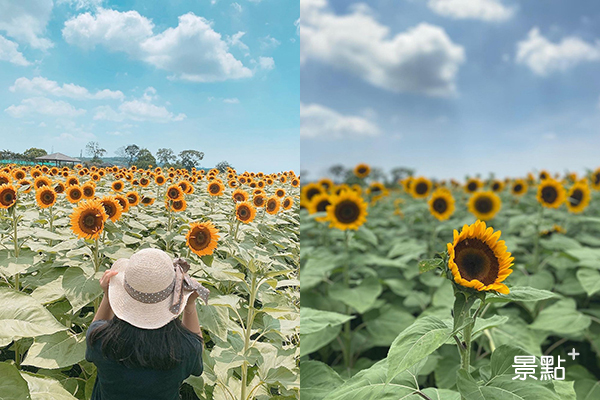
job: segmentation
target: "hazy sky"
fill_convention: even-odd
[[[600,11],[597,1],[435,0],[375,0],[364,3],[330,0],[303,0],[301,7],[301,166],[313,179],[319,177],[335,162],[350,166],[363,161],[387,170],[397,166],[416,168],[418,174],[443,178],[462,178],[466,174],[495,172],[499,177],[523,175],[529,170],[545,168],[559,173],[567,169],[580,171],[600,166]]]
[[[212,166],[225,159],[239,170],[265,171],[272,172],[299,168],[299,2],[290,0],[179,0],[175,1],[47,0],[0,1],[0,148],[20,152],[33,146],[77,156],[89,140],[96,140],[112,156],[119,146],[134,143],[155,153],[158,148],[169,147],[176,151],[192,148],[205,152],[204,166]]]

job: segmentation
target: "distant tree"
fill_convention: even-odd
[[[334,180],[338,181],[342,178],[343,178],[346,172],[346,170],[344,166],[340,164],[336,164],[336,165],[331,166],[328,171],[330,175],[334,178]]]
[[[137,158],[140,151],[140,147],[134,144],[131,144],[126,146],[123,150],[128,166],[130,166],[134,164]]]
[[[233,169],[233,166],[226,161],[221,161],[214,167],[221,172],[227,172],[228,167]]]
[[[91,162],[94,163],[101,163],[102,161],[101,157],[106,153],[106,150],[100,147],[99,143],[94,141],[91,141],[87,143],[86,148],[86,152],[88,156],[92,157]]]
[[[133,165],[138,166],[136,167],[146,169],[150,166],[156,166],[156,159],[148,149],[143,148],[138,151],[136,159]]]
[[[398,167],[394,168],[390,171],[392,183],[394,184],[398,182],[398,181],[414,174],[414,170],[413,170],[409,168],[401,167]]]
[[[181,165],[186,169],[190,170],[195,167],[195,168],[199,168],[200,162],[204,158],[204,153],[196,150],[185,150],[179,153],[180,161]]]
[[[375,168],[377,167],[371,169],[371,171],[370,176],[373,181],[385,181],[386,179],[386,174],[379,168]]]
[[[44,156],[48,154],[46,150],[39,148],[32,147],[24,151],[23,155],[27,158],[34,159],[38,157]]]
[[[173,150],[169,148],[160,148],[157,152],[156,157],[159,163],[164,167],[168,168],[173,165],[177,163],[177,157]]]

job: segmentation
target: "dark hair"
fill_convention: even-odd
[[[136,368],[146,368],[158,370],[166,370],[174,368],[184,360],[186,354],[191,352],[196,353],[199,345],[202,346],[202,339],[196,334],[184,327],[180,319],[176,318],[164,326],[156,329],[140,329],[115,316],[111,320],[90,332],[89,341],[91,346],[99,339],[102,344],[101,348],[103,356],[126,366]]]

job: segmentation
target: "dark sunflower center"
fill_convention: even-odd
[[[276,194],[278,194],[276,195],[280,197],[283,196],[283,191],[279,190],[278,190]]]
[[[258,206],[262,206],[264,203],[264,198],[262,197],[256,197],[254,200],[254,204]]]
[[[106,212],[109,217],[113,217],[116,211],[112,204],[107,203],[103,203],[104,208]]]
[[[319,212],[325,212],[328,205],[330,205],[330,202],[326,199],[319,202],[316,207],[316,211]]]
[[[361,166],[358,170],[359,174],[363,174],[366,173],[366,168],[362,167]]]
[[[476,190],[477,188],[477,183],[475,182],[470,182],[467,186],[468,190],[472,192]]]
[[[354,202],[350,200],[345,200],[336,205],[335,212],[336,219],[342,223],[346,224],[350,224],[354,222],[359,219],[360,213],[360,209],[358,205]]]
[[[600,172],[599,172],[595,174],[594,175],[594,184],[596,185],[600,184]]]
[[[523,189],[523,188],[522,184],[517,184],[514,186],[514,190],[516,193],[520,193]]]
[[[374,193],[378,193],[382,191],[381,187],[377,186],[375,186],[371,188],[371,192]]]
[[[177,201],[173,202],[173,207],[175,210],[179,210],[183,208],[183,202],[181,201]]]
[[[580,204],[584,196],[584,194],[582,190],[580,189],[575,189],[571,195],[569,199],[570,204],[573,206]]]
[[[177,198],[179,194],[179,192],[175,189],[173,189],[169,191],[169,197],[173,199]]]
[[[448,206],[447,202],[445,199],[441,198],[436,198],[433,203],[433,209],[438,213],[442,214],[447,210]]]
[[[214,184],[210,186],[210,192],[215,194],[219,192],[220,190],[220,189],[219,185],[215,184]]]
[[[288,206],[289,208],[290,203],[291,202],[287,199],[286,199],[283,204],[283,206],[287,208]]]
[[[556,201],[558,197],[558,194],[557,189],[551,186],[547,186],[542,189],[541,196],[545,203],[552,204]]]
[[[415,192],[420,195],[426,194],[428,190],[428,186],[427,183],[421,182],[419,182],[415,187]]]
[[[479,197],[475,202],[475,209],[479,212],[485,214],[490,213],[493,209],[493,200],[488,197]]]
[[[13,202],[15,198],[14,194],[10,191],[6,191],[4,194],[2,199],[4,204],[9,204]]]
[[[267,203],[267,207],[269,211],[273,211],[276,207],[276,202],[274,201],[270,201]]]
[[[308,200],[310,200],[316,195],[320,193],[320,190],[315,188],[308,190],[306,195]]]
[[[469,281],[476,279],[485,285],[489,285],[495,282],[498,276],[499,268],[499,262],[492,249],[485,243],[479,239],[471,238],[467,238],[460,242],[455,247],[455,256],[454,260],[459,270],[461,277]]]
[[[500,185],[497,181],[496,183],[493,183],[492,188],[494,191],[498,191],[500,187]]]
[[[85,227],[91,229],[95,227],[96,223],[96,217],[92,214],[88,214],[83,217],[82,222]]]
[[[243,207],[238,210],[238,215],[243,219],[245,219],[249,214],[249,210],[245,207]]]
[[[82,195],[81,191],[77,190],[73,190],[72,192],[71,190],[71,197],[74,199],[79,199]]]
[[[42,196],[42,200],[44,203],[45,204],[51,204],[54,200],[54,196],[53,194],[49,192],[45,192]]]
[[[93,195],[93,189],[89,188],[84,188],[84,190],[83,191],[85,196],[89,197]]]
[[[133,204],[134,203],[135,203],[137,199],[135,195],[129,195],[128,198],[129,203]]]
[[[239,193],[235,195],[235,200],[238,201],[244,201],[245,198],[243,194]]]
[[[206,230],[202,229],[203,230],[198,230],[192,235],[192,239],[194,244],[194,248],[198,250],[200,250],[206,248],[210,242],[210,235]]]

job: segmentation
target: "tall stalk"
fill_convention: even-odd
[[[250,339],[252,332],[252,327],[255,316],[254,304],[256,299],[257,285],[257,278],[255,273],[250,272],[251,281],[250,288],[250,298],[248,308],[248,312],[244,335],[244,358],[250,346]],[[247,393],[248,365],[247,360],[244,360],[242,366],[241,396],[240,400],[247,400]]]
[[[534,272],[538,271],[539,263],[539,246],[540,234],[539,230],[543,220],[543,213],[544,209],[543,206],[539,205],[539,210],[535,225],[534,240],[534,255],[532,268]]]
[[[345,366],[349,374],[350,372],[352,361],[352,351],[351,340],[352,338],[350,321],[346,321],[344,324],[343,331],[345,351],[343,351]],[[350,272],[350,255],[349,246],[350,236],[348,230],[345,230],[345,238],[344,242],[345,246],[345,253],[347,256],[347,261],[343,271],[343,280],[345,288],[349,290]],[[350,306],[346,305],[346,315],[350,314],[351,310]]]

